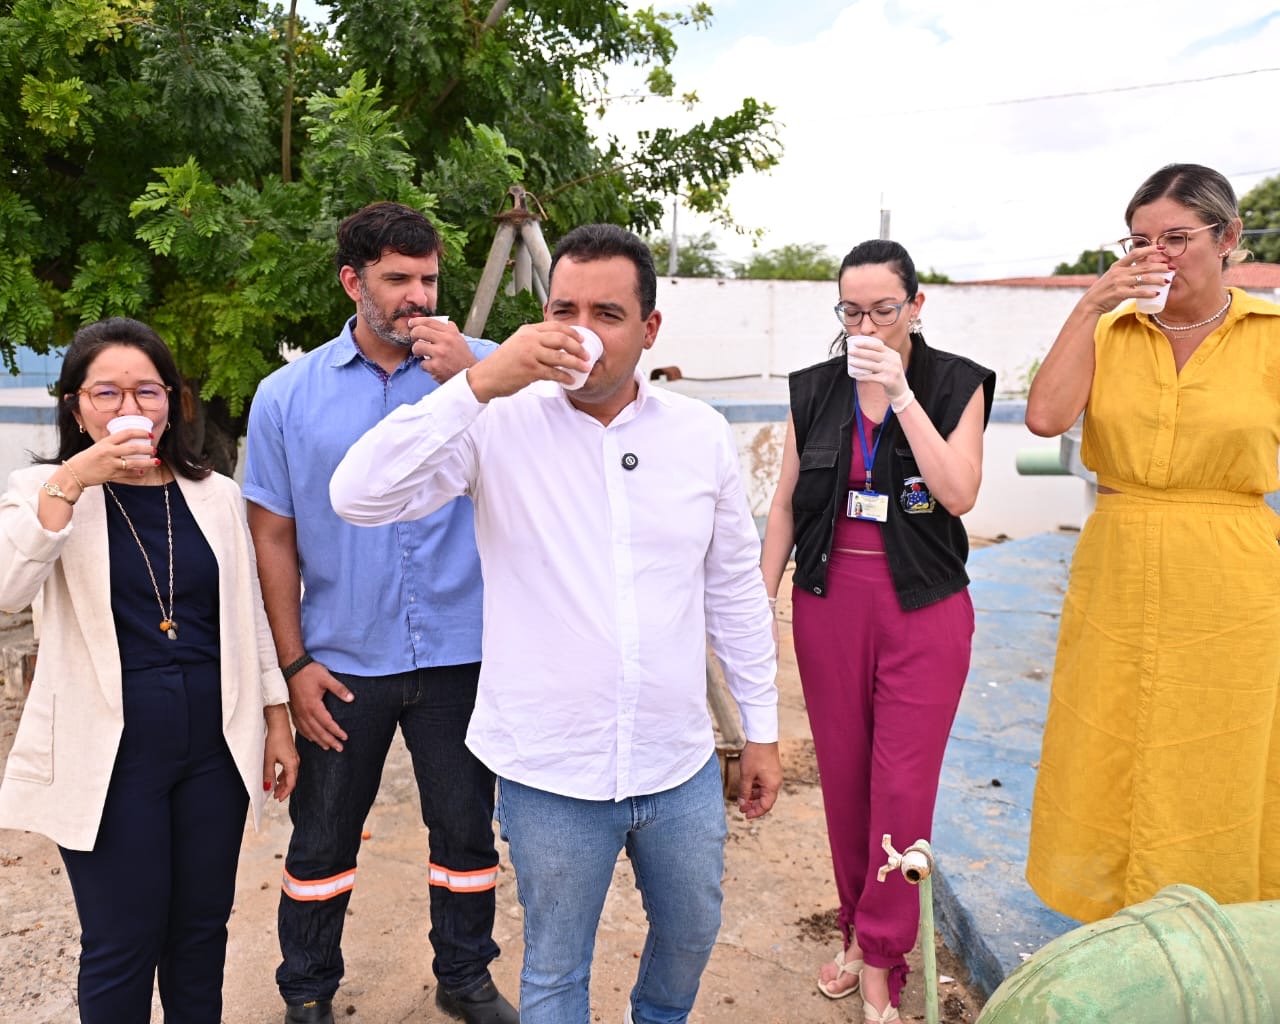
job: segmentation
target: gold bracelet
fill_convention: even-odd
[[[69,497],[56,482],[49,480],[40,485],[44,491],[51,497],[57,498],[65,502],[69,505],[74,506],[76,501]]]
[[[86,488],[85,486],[78,476],[74,469],[70,464],[69,460],[63,460],[62,465],[68,470],[76,484],[83,493]]]

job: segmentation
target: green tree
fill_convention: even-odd
[[[1112,265],[1118,259],[1118,255],[1108,250],[1087,250],[1082,253],[1075,263],[1061,263],[1056,266],[1053,272],[1053,276],[1066,275],[1099,275]]]
[[[609,102],[608,70],[630,62],[648,67],[650,96],[673,99],[674,27],[708,22],[710,10],[701,2],[676,15],[629,9],[624,0],[554,0],[521,4],[498,0],[331,0],[332,26],[311,25],[255,0],[10,0],[0,5],[0,91],[13,99],[0,108],[0,241],[9,257],[0,266],[0,353],[11,369],[18,344],[46,352],[65,343],[79,324],[112,314],[151,321],[175,349],[183,372],[197,389],[196,420],[206,450],[228,470],[258,380],[281,363],[281,346],[307,349],[329,338],[350,304],[334,282],[332,251],[337,221],[370,200],[392,198],[421,208],[442,228],[446,257],[441,309],[460,319],[469,305],[508,185],[520,183],[541,200],[549,243],[580,221],[606,220],[649,232],[660,224],[668,195],[682,193],[690,206],[726,220],[725,189],[734,176],[773,165],[781,152],[770,107],[753,99],[684,131],[660,128],[631,139],[593,139],[587,114]],[[486,332],[498,337],[537,311],[528,296],[499,297]]]
[[[789,244],[761,253],[755,253],[747,262],[735,264],[736,276],[740,278],[757,279],[831,281],[836,278],[840,263],[825,247],[817,243]]]
[[[676,277],[727,277],[723,256],[709,231],[696,236],[681,236],[676,255]],[[655,235],[646,240],[653,255],[659,275],[664,275],[669,271],[670,241],[665,236]]]
[[[918,272],[917,275],[919,283],[924,284],[948,284],[952,283],[951,278],[945,274],[937,271],[932,267],[926,272],[922,273]]]
[[[1246,233],[1242,244],[1251,251],[1255,260],[1272,263],[1280,263],[1280,175],[1263,180],[1243,197],[1240,202],[1241,216]]]

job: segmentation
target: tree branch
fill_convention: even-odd
[[[494,0],[492,7],[481,26],[481,30],[477,38],[493,28],[499,22],[509,5],[510,0]],[[430,107],[430,114],[434,114],[456,88],[461,80],[456,75],[446,85],[441,93],[432,103]]]

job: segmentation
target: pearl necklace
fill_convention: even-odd
[[[1193,324],[1177,326],[1167,324],[1161,320],[1157,314],[1152,314],[1152,320],[1162,329],[1175,332],[1190,331],[1208,325],[1225,314],[1231,303],[1232,297],[1229,291],[1226,301],[1222,307],[1209,318]]]

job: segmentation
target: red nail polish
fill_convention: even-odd
[[[272,787],[272,783],[269,781],[264,781],[264,791],[269,792]]]

